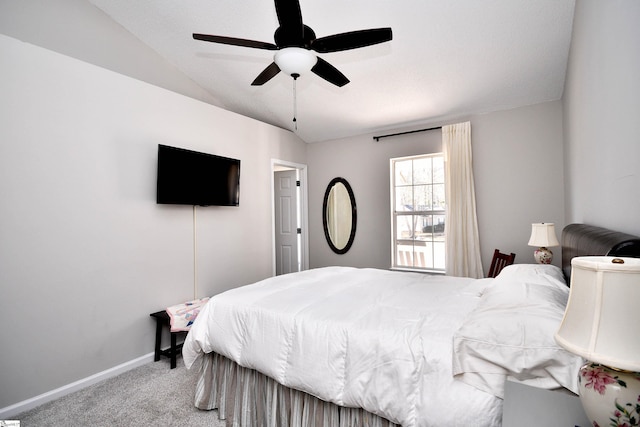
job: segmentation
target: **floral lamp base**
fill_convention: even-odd
[[[545,247],[541,247],[534,251],[534,257],[537,263],[542,264],[548,264],[552,263],[553,255],[552,251]]]
[[[618,371],[596,363],[589,362],[580,369],[579,376],[579,388],[581,402],[587,416],[592,422],[592,427],[615,427],[622,426],[627,427],[640,426],[640,372]]]

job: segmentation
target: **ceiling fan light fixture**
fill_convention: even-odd
[[[299,76],[309,71],[313,68],[317,61],[316,55],[309,50],[297,47],[287,47],[277,51],[274,56],[274,62],[277,64],[281,71],[289,75],[297,74]]]

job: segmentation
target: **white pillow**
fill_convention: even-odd
[[[562,270],[557,266],[546,264],[513,264],[503,268],[500,273],[496,278],[500,278],[500,280],[509,280],[519,282],[527,281],[543,285],[556,286],[562,288],[567,287]]]
[[[543,388],[553,388],[564,387],[577,393],[577,372],[583,362],[581,358],[569,353],[557,345],[554,338],[563,316],[569,290],[563,279],[561,270],[554,266],[516,264],[505,268],[481,297],[478,305],[468,316],[453,337],[453,374],[462,381],[499,397],[504,396],[504,382],[508,378]]]

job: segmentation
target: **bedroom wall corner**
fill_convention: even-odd
[[[571,46],[563,98],[566,202],[566,223],[585,223],[613,229],[640,236],[640,198],[637,193],[640,186],[640,122],[637,117],[640,109],[640,51],[637,44],[640,39],[640,2],[629,0],[606,2],[595,0],[576,1]]]
[[[486,275],[494,249],[516,253],[515,263],[535,263],[533,255],[535,248],[528,246],[532,223],[545,222],[555,223],[558,239],[564,224],[564,185],[562,131],[562,105],[560,100],[475,116],[472,120],[472,134],[477,207],[483,265]],[[553,265],[561,266],[560,248],[550,248],[554,253]]]

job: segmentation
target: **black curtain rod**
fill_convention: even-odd
[[[442,129],[442,126],[428,128],[416,130],[397,133],[384,135],[377,136],[373,136],[374,140],[378,141],[382,138],[386,138],[389,137],[402,135],[420,132],[435,130]]]

